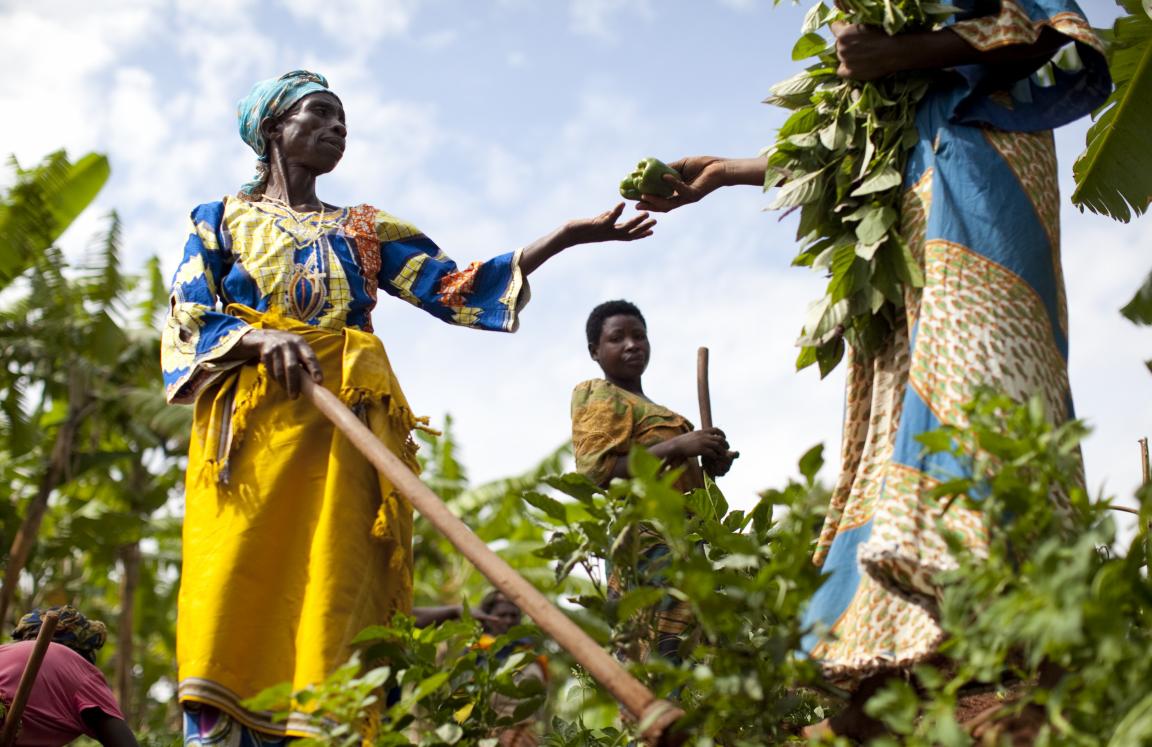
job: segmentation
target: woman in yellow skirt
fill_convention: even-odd
[[[525,277],[549,258],[574,244],[648,237],[654,224],[644,212],[618,224],[623,204],[593,219],[573,220],[520,250],[461,269],[416,227],[372,206],[331,206],[316,197],[315,178],[334,169],[343,154],[347,132],[343,107],[322,76],[305,70],[258,83],[238,107],[240,133],[259,157],[257,177],[235,196],[195,207],[183,258],[175,275],[161,356],[167,396],[171,402],[196,403],[186,486],[183,571],[178,620],[179,698],[185,709],[186,742],[259,744],[315,734],[304,713],[294,713],[284,722],[244,708],[242,701],[284,681],[298,689],[320,682],[348,659],[352,638],[365,626],[385,623],[412,605],[412,508],[308,402],[298,398],[304,376],[336,393],[396,453],[415,469],[415,446],[409,434],[417,424],[370,322],[378,288],[451,324],[512,333],[529,294]]]

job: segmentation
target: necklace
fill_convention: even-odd
[[[296,209],[287,201],[274,197],[262,195],[260,200],[264,202],[268,202],[279,206],[293,213],[320,213],[327,212],[325,207],[321,201],[318,208]]]

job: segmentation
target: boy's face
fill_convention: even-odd
[[[522,612],[515,604],[502,599],[495,604],[489,614],[494,620],[483,623],[487,633],[493,635],[502,635],[522,621]]]
[[[634,316],[621,314],[609,317],[605,320],[598,342],[590,347],[591,356],[601,367],[607,378],[614,380],[638,380],[645,371],[650,355],[650,346],[645,325],[640,319]]]

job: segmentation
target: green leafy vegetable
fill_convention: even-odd
[[[680,177],[678,172],[657,159],[649,157],[640,161],[635,170],[620,183],[620,192],[626,199],[639,200],[643,194],[651,194],[663,197],[671,197],[676,189],[663,180],[665,173]]]
[[[825,296],[814,303],[799,338],[798,369],[817,363],[823,378],[837,366],[848,346],[865,354],[873,353],[887,338],[904,300],[905,288],[922,285],[922,276],[914,256],[900,237],[899,214],[902,178],[907,153],[917,140],[914,120],[917,104],[928,89],[928,78],[919,74],[902,74],[869,83],[840,79],[835,49],[817,31],[835,21],[881,26],[888,34],[934,28],[956,9],[950,6],[913,0],[845,0],[837,10],[819,2],[806,14],[801,37],[792,50],[793,59],[816,58],[816,62],[803,72],[774,86],[766,102],[794,111],[767,150],[766,190],[778,188],[770,209],[799,209],[799,253],[792,263],[829,274]]]

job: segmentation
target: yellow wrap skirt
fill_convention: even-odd
[[[412,508],[304,396],[294,400],[268,378],[263,366],[242,365],[218,381],[197,398],[187,477],[182,576],[177,631],[180,700],[214,706],[247,726],[271,734],[303,737],[313,734],[300,713],[282,722],[244,708],[241,702],[274,685],[287,682],[296,690],[321,681],[349,659],[352,638],[365,626],[387,623],[396,612],[410,612],[412,601]],[[299,334],[312,346],[322,366],[325,387],[338,395],[394,453],[415,469],[415,445],[409,436],[416,424],[378,337],[349,327],[336,332],[233,305],[227,311],[258,328],[275,328]]]

